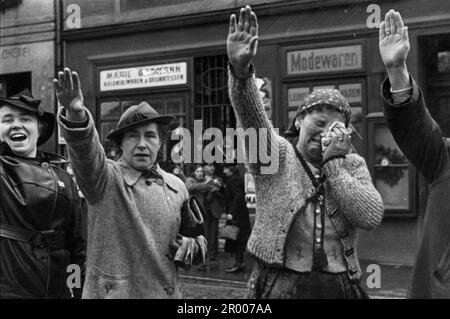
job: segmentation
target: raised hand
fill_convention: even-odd
[[[67,114],[70,120],[81,120],[85,119],[85,115],[83,99],[79,77],[76,72],[72,72],[69,68],[65,68],[63,72],[58,72],[58,79],[53,80],[56,95],[61,105],[67,109]]]
[[[410,45],[408,35],[408,27],[404,26],[400,13],[397,12],[391,9],[385,16],[385,20],[380,24],[379,37],[379,49],[384,64],[387,69],[392,68],[405,66],[408,53],[410,49]]]
[[[227,41],[227,51],[229,60],[232,65],[234,70],[238,76],[248,76],[249,66],[257,51],[258,33],[258,27],[257,18],[255,14],[248,5],[244,8],[241,8],[238,22],[237,23],[235,14],[230,15],[230,23]]]

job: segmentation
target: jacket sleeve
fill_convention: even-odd
[[[256,84],[254,70],[253,66],[251,66],[251,76],[247,78],[241,78],[235,77],[233,69],[230,64],[228,73],[229,77],[229,95],[237,120],[237,127],[243,129],[245,134],[251,137],[254,134],[257,138],[257,142],[250,139],[250,143],[244,143],[248,159],[250,171],[254,174],[273,174],[277,173],[280,162],[285,157],[280,153],[286,150],[280,147],[279,135],[275,130],[266,113]]]
[[[65,116],[65,109],[63,108],[59,114],[58,119],[61,129],[62,134],[67,143],[69,157],[71,161],[75,177],[83,193],[89,202],[93,204],[100,199],[106,187],[108,176],[108,168],[107,159],[103,148],[100,142],[98,134],[94,126],[94,122],[92,116],[89,111],[85,108],[88,119],[85,123],[70,122]]]
[[[336,199],[338,207],[350,223],[355,227],[370,230],[376,228],[381,222],[384,211],[384,205],[381,196],[373,184],[365,162],[363,158],[356,154],[348,154],[346,158],[337,158],[326,163],[323,167],[323,171],[327,178],[332,196]]]
[[[394,105],[391,100],[390,85],[389,79],[385,80],[382,85],[382,93],[386,120],[396,142],[401,150],[426,179],[430,184],[447,169],[449,162],[449,154],[450,146],[444,137],[439,125],[434,121],[426,107],[422,92],[415,81],[411,76],[413,87],[412,96],[410,100],[398,105]]]
[[[186,179],[185,183],[186,187],[190,194],[199,193],[204,194],[208,193],[211,189],[211,186],[205,183],[200,183],[196,182],[194,178],[190,177]]]

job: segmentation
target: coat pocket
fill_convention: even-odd
[[[94,299],[124,299],[129,298],[129,275],[114,275],[108,274],[96,267],[93,267],[86,281],[83,298]]]

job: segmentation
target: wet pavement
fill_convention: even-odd
[[[246,267],[244,271],[237,273],[226,273],[225,269],[233,265],[234,260],[231,254],[221,252],[216,260],[209,262],[207,266],[200,269],[193,269],[189,271],[181,270],[181,277],[183,284],[183,293],[185,298],[190,299],[240,299],[244,297],[245,293],[245,285],[251,271],[253,260],[249,256],[245,256]],[[380,264],[373,261],[364,260],[360,260],[361,268],[363,272],[363,276],[361,282],[362,286],[372,299],[399,299],[406,298],[408,286],[410,279],[412,267],[403,265],[390,265]],[[379,274],[378,278],[374,277]]]

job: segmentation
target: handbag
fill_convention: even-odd
[[[232,240],[237,240],[237,239],[239,232],[239,227],[234,224],[230,223],[227,222],[225,225],[219,228],[219,238],[227,239]]]
[[[181,211],[181,223],[179,231],[179,234],[186,237],[191,237],[195,238],[201,235],[205,236],[205,227],[204,220],[203,216],[205,216],[206,212],[203,206],[200,201],[196,197],[192,195],[189,199],[184,202]]]

